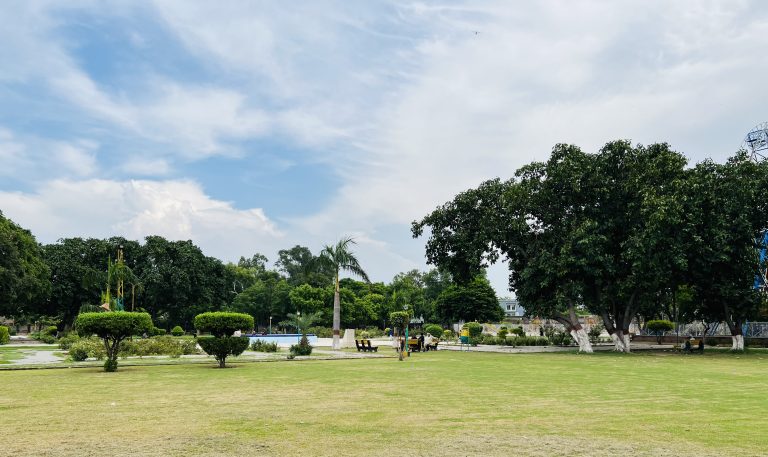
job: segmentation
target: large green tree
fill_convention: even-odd
[[[762,235],[768,226],[768,162],[756,163],[751,161],[743,151],[723,164],[717,164],[708,159],[691,170],[684,195],[691,221],[688,241],[689,283],[693,292],[692,313],[705,321],[726,321],[732,336],[734,350],[744,350],[743,324],[758,314],[763,298],[754,287],[756,273],[761,267],[758,251],[761,246]]]
[[[351,273],[360,277],[369,283],[369,279],[350,247],[357,243],[350,237],[344,237],[334,245],[326,245],[321,253],[321,257],[326,265],[328,265],[335,274],[334,289],[333,316],[333,338],[332,349],[336,350],[340,349],[340,297],[339,276],[342,271]]]
[[[5,216],[0,211],[0,316],[15,316],[27,312],[31,309],[38,309],[47,299],[51,289],[49,268],[42,259],[40,247],[31,232],[19,226]]]
[[[321,287],[331,282],[333,278],[333,272],[331,268],[327,263],[323,262],[320,256],[314,256],[308,247],[297,245],[290,249],[278,251],[278,259],[275,265],[279,271],[283,272],[287,275],[289,283],[293,286],[297,286],[303,284],[308,284],[315,287]]]
[[[252,315],[256,321],[256,326],[266,327],[271,318],[276,322],[282,320],[292,308],[290,298],[291,287],[288,282],[277,273],[272,271],[265,271],[257,278],[255,283],[236,296],[230,307],[235,311]]]
[[[479,275],[467,283],[451,285],[438,297],[436,310],[439,319],[445,323],[461,321],[498,322],[504,318],[504,312],[499,305],[499,301],[493,288],[485,277]]]

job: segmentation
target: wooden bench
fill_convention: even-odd
[[[372,346],[370,339],[366,339],[358,340],[356,338],[355,342],[358,352],[362,351],[363,352],[375,352],[379,351],[377,346]]]

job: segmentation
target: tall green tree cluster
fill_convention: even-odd
[[[529,314],[554,319],[564,323],[584,351],[591,351],[587,336],[577,320],[577,311],[584,310],[601,316],[619,351],[629,351],[629,325],[636,316],[673,317],[664,315],[685,305],[687,314],[713,321],[726,320],[734,337],[734,348],[743,348],[741,324],[757,312],[761,298],[752,286],[758,266],[757,247],[762,233],[768,226],[767,189],[768,163],[753,163],[742,152],[723,165],[707,161],[688,169],[686,158],[663,144],[632,146],[627,140],[608,143],[597,154],[588,154],[571,145],[556,145],[548,161],[525,165],[509,181],[491,180],[462,193],[412,225],[415,238],[429,229],[426,251],[428,261],[449,271],[464,285],[490,264],[502,259],[509,263],[509,288],[515,291]]]

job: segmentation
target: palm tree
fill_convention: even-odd
[[[287,319],[279,323],[279,325],[290,327],[295,327],[302,335],[302,337],[306,337],[307,331],[313,324],[321,319],[322,314],[321,312],[311,313],[302,315],[298,311],[296,314],[290,313],[287,314]]]
[[[352,273],[360,277],[367,282],[370,282],[367,275],[350,249],[350,245],[356,244],[352,237],[345,237],[338,241],[335,246],[326,245],[319,256],[335,271],[335,287],[333,311],[333,340],[332,349],[336,350],[340,349],[340,342],[339,338],[340,330],[340,304],[339,275],[342,270]]]

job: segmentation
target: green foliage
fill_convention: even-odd
[[[601,324],[597,324],[592,326],[588,332],[588,336],[591,343],[595,343],[599,342],[600,334],[601,336],[603,329],[604,331],[604,326]]]
[[[453,330],[447,329],[448,330],[444,330],[442,335],[442,339],[446,341],[455,339],[455,334]]]
[[[178,326],[173,327],[171,331],[171,334],[174,336],[181,336],[185,333],[182,327],[177,325]]]
[[[117,358],[120,351],[120,344],[125,338],[135,335],[139,335],[150,331],[153,326],[149,313],[137,313],[121,311],[113,311],[115,312],[87,313],[80,314],[75,321],[75,325],[79,334],[83,336],[95,334],[103,340],[107,354],[107,360],[104,365],[105,371],[112,372],[117,370]]]
[[[525,332],[522,326],[519,326],[512,329],[511,332],[512,333],[518,336],[525,336]]]
[[[427,324],[424,328],[425,332],[436,338],[440,338],[443,334],[443,329],[440,325],[434,324]]]
[[[409,324],[410,323],[411,315],[410,311],[396,311],[391,313],[390,312],[389,320],[395,330],[402,333]]]
[[[120,347],[120,357],[136,356],[140,357],[154,355],[168,355],[174,358],[180,357],[181,355],[194,354],[198,353],[196,346],[196,341],[192,339],[181,339],[165,335],[141,339],[127,340],[122,343]]]
[[[288,319],[279,323],[281,325],[296,328],[305,337],[310,327],[321,318],[321,312],[316,313],[304,314],[296,314],[290,313],[287,315]]]
[[[0,345],[7,344],[9,343],[10,339],[10,333],[8,327],[4,326],[0,326]]]
[[[306,336],[302,336],[302,337],[299,343],[290,347],[290,353],[295,356],[309,356],[312,352],[313,347],[310,344]]]
[[[167,334],[166,330],[162,328],[156,327],[153,326],[147,334],[150,336],[162,336]]]
[[[70,333],[58,339],[58,344],[60,349],[65,350],[69,350],[74,343],[80,340],[80,338],[77,332],[70,332]]]
[[[480,275],[465,284],[453,284],[441,293],[436,302],[436,312],[443,322],[454,322],[460,320],[468,321],[473,320],[489,322],[497,322],[503,319],[504,313],[499,304],[495,291],[486,278]]]
[[[477,322],[467,322],[461,327],[468,330],[470,337],[477,338],[481,336],[483,328],[481,324]]]
[[[507,333],[508,335],[508,330],[506,327],[502,327],[497,333],[497,336],[502,339],[506,339]]]
[[[41,333],[48,335],[54,336],[56,336],[58,332],[58,330],[57,326],[47,326]]]
[[[95,337],[91,337],[87,338],[82,338],[72,343],[69,349],[69,357],[74,361],[83,361],[89,358],[94,358],[98,360],[104,359],[107,355],[103,341]]]
[[[0,316],[14,316],[19,314],[24,310],[45,314],[47,299],[51,291],[50,270],[43,260],[40,247],[31,232],[22,228],[9,219],[5,218],[0,210]]]
[[[237,356],[243,353],[248,347],[250,341],[248,337],[242,337],[224,336],[218,337],[210,336],[208,337],[201,337],[197,338],[199,346],[208,354],[213,356],[219,363],[219,368],[224,368],[226,358],[230,356]]]
[[[308,333],[316,335],[319,338],[331,338],[333,334],[332,328],[328,327],[319,326],[315,326],[308,329]]]
[[[251,345],[250,348],[252,351],[261,352],[276,352],[279,350],[278,346],[276,342],[266,342],[257,338]]]
[[[568,346],[572,344],[573,340],[569,333],[563,331],[555,330],[549,338],[549,342],[553,345],[560,346]]]
[[[84,336],[94,334],[104,339],[121,339],[149,332],[152,327],[151,317],[146,313],[134,313],[122,311],[114,312],[84,313],[79,315],[74,323],[79,334]]]
[[[661,333],[673,330],[674,329],[674,325],[671,321],[667,320],[649,320],[646,325],[647,329],[652,332],[657,333],[661,332]]]
[[[194,325],[196,329],[202,332],[206,332],[216,337],[225,337],[232,336],[235,331],[249,331],[253,329],[254,325],[254,320],[252,316],[240,313],[224,312],[207,312],[197,315],[194,319]]]

